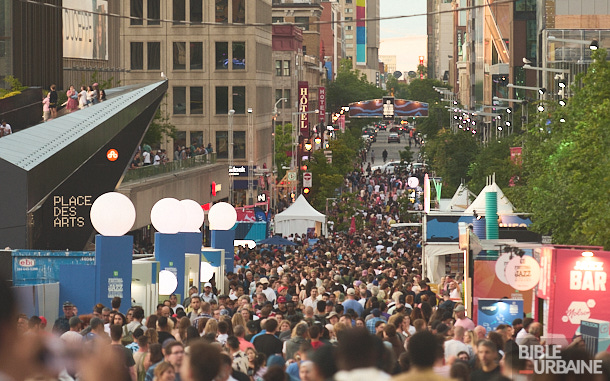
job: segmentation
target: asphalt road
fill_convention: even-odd
[[[406,134],[401,135],[401,142],[397,143],[393,142],[389,144],[387,140],[390,133],[391,132],[380,130],[377,135],[377,141],[371,145],[371,149],[367,157],[367,161],[371,163],[371,166],[380,165],[384,164],[382,156],[384,149],[388,151],[388,157],[386,161],[399,161],[400,159],[399,150],[405,150],[405,146],[408,147],[409,143],[408,135]],[[419,147],[415,147],[413,142],[411,149],[414,161],[415,161],[419,152]],[[374,151],[375,161],[371,162],[371,152]]]

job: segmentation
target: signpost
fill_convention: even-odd
[[[310,172],[304,172],[303,175],[303,187],[312,187],[312,173]]]

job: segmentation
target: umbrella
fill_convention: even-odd
[[[287,246],[297,246],[297,244],[293,242],[283,238],[280,236],[274,236],[258,242],[257,241],[257,245],[272,245],[276,246],[280,245]]]

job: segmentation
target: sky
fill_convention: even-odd
[[[411,17],[388,20],[382,20],[380,23],[380,44],[379,55],[397,55],[397,69],[403,73],[411,70],[415,71],[419,62],[419,56],[427,56],[426,16],[418,16],[416,17]],[[380,16],[383,17],[405,15],[424,14],[426,11],[426,0],[380,0]]]

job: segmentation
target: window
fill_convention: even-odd
[[[185,7],[185,0],[173,0],[173,24],[176,25],[183,25],[181,22],[186,20]]]
[[[203,69],[203,42],[190,42],[190,70],[199,70]]]
[[[190,114],[203,114],[203,87],[190,87]]]
[[[173,87],[173,113],[177,115],[182,114],[186,114],[186,87]]]
[[[186,132],[184,131],[177,131],[175,135],[174,144],[175,146],[179,147],[186,146]],[[173,158],[176,160],[180,159],[179,158],[179,155],[177,155]]]
[[[220,159],[224,158],[228,158],[228,131],[216,131],[216,148],[217,158],[221,158]]]
[[[276,60],[275,62],[275,66],[276,76],[281,76],[282,74],[282,61],[280,60]]]
[[[186,70],[186,42],[173,42],[173,70]]]
[[[130,53],[131,61],[131,67],[130,65],[131,70],[143,70],[143,42],[131,42],[130,45],[131,49]]]
[[[217,69],[228,69],[228,42],[216,42],[215,47],[216,70]]]
[[[295,25],[296,23],[299,27],[303,28],[304,31],[309,30],[309,17],[295,17]]]
[[[353,8],[346,8],[345,11],[345,13],[353,13]]]
[[[272,23],[283,23],[284,21],[284,17],[272,17]]]
[[[160,0],[147,0],[147,14],[148,22],[147,20],[148,25],[160,25]]]
[[[246,44],[245,42],[232,42],[232,69],[236,70],[242,70],[246,68],[245,56]]]
[[[307,55],[307,48],[304,44],[302,47],[302,49],[303,55]]]
[[[246,159],[246,131],[233,131],[233,150],[234,158],[239,159]]]
[[[215,0],[215,21],[218,23],[228,23],[228,0]]]
[[[353,46],[353,43],[346,43],[345,46],[347,48],[353,48],[354,44]]]
[[[130,25],[143,25],[143,0],[131,0],[130,3],[130,16],[132,17],[130,20]]]
[[[224,87],[216,87],[216,114],[228,114],[229,109],[228,102],[228,87],[222,86]]]
[[[352,0],[346,0],[345,3],[348,4],[352,4]]]
[[[283,102],[278,103],[278,102],[283,96],[283,90],[281,89],[276,89],[275,92],[275,104],[276,102],[278,106],[276,107],[281,108],[282,108],[282,106]]]
[[[346,34],[345,37],[345,39],[353,39],[353,34]]]
[[[234,0],[232,1],[233,7],[232,11],[233,19],[233,23],[245,23],[245,9],[246,5],[245,4],[245,0]]]
[[[196,148],[201,147],[203,147],[203,132],[201,131],[191,131],[190,134],[190,142],[191,146],[195,146]],[[191,152],[192,156],[195,153]]]
[[[147,70],[160,70],[160,42],[147,42]]]
[[[284,60],[283,63],[283,76],[290,76],[290,62],[292,62],[288,60]]]
[[[190,21],[193,22],[202,22],[203,20],[202,4],[202,0],[190,0]]]
[[[345,27],[346,32],[347,31],[349,31],[353,30],[353,26],[349,25]]]
[[[282,108],[291,108],[291,90],[289,89],[285,89],[284,92],[284,97],[285,99],[283,103],[282,101]]]
[[[234,86],[232,95],[233,105],[233,109],[235,110],[235,114],[245,114],[246,110],[246,90],[244,86]]]
[[[354,19],[351,17],[345,17],[345,21],[351,21]]]

